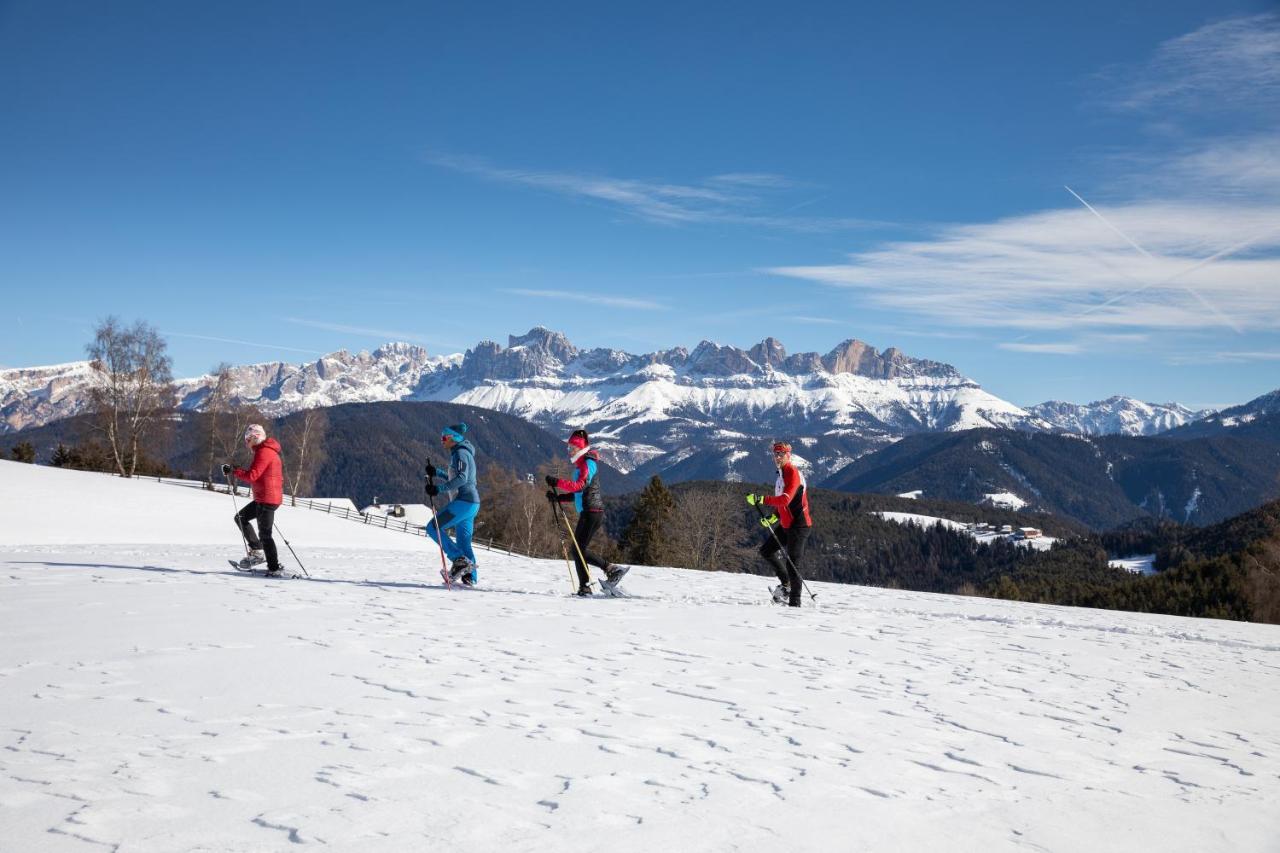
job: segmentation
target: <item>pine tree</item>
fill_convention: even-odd
[[[36,451],[33,445],[28,441],[23,441],[11,448],[11,457],[14,461],[31,464],[35,462],[36,455]]]
[[[644,565],[664,565],[671,552],[667,542],[675,516],[675,500],[658,475],[654,475],[637,500],[635,507],[635,517],[622,536],[629,563]]]

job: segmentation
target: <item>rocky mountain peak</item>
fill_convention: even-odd
[[[752,361],[761,366],[780,367],[786,362],[786,352],[784,347],[779,341],[772,337],[768,337],[750,349],[748,354]]]
[[[744,350],[729,346],[723,346],[704,339],[690,355],[686,366],[690,373],[703,375],[726,376],[755,373],[760,369]]]
[[[513,349],[521,347],[525,347],[551,355],[562,363],[567,363],[577,357],[580,351],[570,343],[565,335],[542,326],[536,326],[527,333],[520,336],[509,336],[508,348]]]
[[[570,343],[563,334],[539,326],[520,336],[509,336],[509,346],[505,349],[495,342],[485,341],[465,353],[461,371],[467,379],[475,381],[528,379],[539,376],[558,375],[565,365],[576,358],[580,351]]]

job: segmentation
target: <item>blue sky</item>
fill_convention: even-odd
[[[1264,4],[1223,2],[917,5],[908,10],[858,9],[852,4],[612,4],[76,3],[0,3],[0,271],[6,308],[0,367],[78,360],[95,321],[108,314],[145,319],[166,333],[178,375],[200,374],[219,362],[292,361],[404,339],[447,353],[544,324],[579,344],[645,351],[710,340],[747,347],[771,334],[792,351],[827,351],[847,337],[953,364],[993,392],[1022,405],[1053,398],[1082,402],[1117,394],[1197,405],[1235,404],[1280,386],[1280,15]]]

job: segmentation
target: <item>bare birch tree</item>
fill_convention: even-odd
[[[230,365],[223,361],[213,370],[214,384],[204,402],[204,414],[206,429],[207,465],[206,478],[206,487],[213,488],[215,472],[219,470],[218,452],[224,443],[219,434],[220,428],[231,415],[227,411],[232,389],[231,384]]]
[[[296,507],[296,499],[300,489],[313,490],[317,471],[325,459],[324,440],[328,425],[328,415],[323,409],[312,408],[291,419],[282,432],[285,440],[284,453],[287,458],[285,465],[285,475],[288,481],[292,505]]]
[[[155,328],[140,320],[126,329],[115,316],[109,316],[96,327],[94,340],[85,347],[91,363],[90,406],[97,416],[97,428],[105,437],[115,465],[121,476],[132,477],[136,469],[140,452],[162,417],[174,404],[171,365],[166,343]]]

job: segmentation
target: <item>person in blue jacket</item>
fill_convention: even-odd
[[[459,580],[466,585],[474,585],[478,580],[478,566],[472,545],[474,521],[480,507],[480,498],[477,486],[475,448],[465,437],[468,427],[464,422],[443,428],[441,436],[442,445],[451,454],[448,468],[438,469],[428,463],[426,471],[429,481],[426,487],[427,494],[433,497],[443,492],[455,493],[453,499],[438,512],[435,520],[427,524],[425,528],[428,536],[440,545],[451,564],[448,580]],[[431,482],[436,476],[448,478],[441,485]],[[450,527],[455,532],[452,539],[446,532]],[[437,539],[437,521],[442,541]]]
[[[551,475],[546,475],[546,482],[550,488],[546,495],[549,501],[565,503],[572,500],[578,513],[578,520],[574,534],[576,544],[573,554],[580,586],[577,594],[581,596],[591,595],[589,574],[583,559],[606,573],[601,585],[606,592],[614,593],[628,567],[611,564],[589,551],[589,543],[603,523],[604,507],[599,477],[598,454],[590,447],[588,433],[580,428],[572,433],[566,444],[569,458],[575,469],[575,480],[559,479]]]

